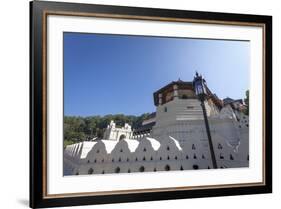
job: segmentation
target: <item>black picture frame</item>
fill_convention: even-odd
[[[222,196],[251,194],[268,193],[272,193],[272,17],[270,16],[206,12],[160,9],[97,5],[88,4],[66,3],[34,1],[30,3],[30,207],[35,208],[99,204],[145,201],[192,198]],[[205,188],[193,190],[174,190],[149,192],[110,194],[106,195],[90,195],[68,196],[64,197],[60,196],[45,197],[46,186],[44,165],[46,167],[46,132],[47,128],[46,121],[46,88],[45,68],[46,62],[44,58],[46,55],[46,47],[44,44],[45,35],[47,27],[43,19],[49,14],[57,14],[60,13],[65,15],[86,14],[106,14],[120,16],[124,16],[135,19],[142,17],[153,18],[159,18],[165,20],[173,19],[182,20],[186,19],[220,24],[236,22],[247,24],[263,24],[265,29],[264,50],[264,66],[265,70],[264,81],[264,119],[263,117],[265,143],[264,152],[264,184],[247,186],[216,188]]]

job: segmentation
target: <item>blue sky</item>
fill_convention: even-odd
[[[245,92],[249,87],[250,49],[250,42],[246,41],[234,41],[157,37],[134,36],[78,33],[64,33],[64,111],[65,115],[87,116],[96,115],[116,114],[120,113],[130,115],[139,115],[143,113],[156,111],[153,102],[153,92],[154,92],[172,81],[180,79],[186,81],[192,81],[194,74],[197,71],[205,77],[208,87],[220,98],[230,97],[236,99],[245,98]]]

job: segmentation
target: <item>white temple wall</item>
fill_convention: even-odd
[[[195,99],[183,100],[174,99],[174,100],[164,105],[157,107],[156,124],[153,128],[150,138],[145,136],[137,139],[128,139],[131,135],[124,139],[119,140],[117,129],[109,131],[114,139],[100,140],[96,141],[79,143],[67,146],[64,152],[64,164],[69,172],[83,174],[87,174],[92,170],[94,174],[131,172],[177,170],[204,169],[213,168],[212,164],[208,139],[202,113],[202,109],[199,101]],[[220,114],[212,116],[208,118],[217,163],[219,168],[248,167],[249,165],[248,155],[249,151],[249,122],[248,117],[238,111],[234,111],[227,106],[221,110]],[[129,134],[130,130],[122,132]],[[166,106],[167,112],[164,111]]]

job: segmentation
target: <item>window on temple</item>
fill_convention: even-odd
[[[88,174],[93,174],[94,171],[93,168],[91,168],[88,170]]]
[[[160,157],[160,160],[162,160],[162,157]]]
[[[182,167],[181,165],[180,170],[183,170],[183,166]]]
[[[188,155],[186,155],[186,159],[189,159]]]
[[[145,159],[147,158],[143,157],[143,161],[147,160]]]
[[[164,112],[167,112],[167,107],[164,107]]]
[[[195,159],[197,159],[197,157],[195,153],[193,157]]]
[[[168,156],[167,159],[168,160],[171,158]]]
[[[195,164],[193,166],[194,171],[195,170],[199,169],[199,166]]]
[[[234,160],[233,156],[232,155],[231,153],[230,155],[230,160]]]
[[[122,148],[121,150],[120,148],[120,152],[123,152]]]
[[[103,170],[102,173],[103,174],[106,172]]]
[[[138,161],[138,158],[136,158],[135,161]]]
[[[152,162],[153,158],[153,157],[151,157],[150,159]]]
[[[165,171],[169,171],[170,170],[170,166],[168,165],[165,166]]]
[[[87,163],[90,163],[90,160],[88,160]]]
[[[170,149],[168,145],[167,148],[168,152]]]
[[[139,169],[140,172],[144,172],[145,170],[144,166],[141,166]]]
[[[156,170],[158,169],[154,168],[154,172],[158,171]]]
[[[119,159],[119,162],[121,162],[121,156]]]
[[[132,172],[130,171],[132,170],[128,169],[128,173]]]
[[[129,162],[129,158],[127,158],[127,162]]]
[[[218,149],[222,149],[222,146],[219,142],[218,145]]]
[[[196,148],[194,144],[192,144],[192,150],[195,150]]]
[[[98,161],[95,159],[94,162],[95,163]]]
[[[146,148],[144,148],[143,151],[146,152]]]
[[[187,95],[183,94],[181,98],[183,99],[187,99],[188,98]]]
[[[178,159],[176,155],[175,158],[176,161]]]
[[[122,140],[126,138],[126,137],[123,133],[119,138],[119,140]]]
[[[121,167],[117,167],[115,170],[115,173],[119,173],[121,169],[119,168]]]
[[[98,148],[97,153],[99,153],[99,149]]]
[[[205,157],[202,153],[202,159],[205,159]]]
[[[220,157],[220,159],[224,159],[224,157],[221,152]]]

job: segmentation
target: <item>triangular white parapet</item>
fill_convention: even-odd
[[[161,145],[159,141],[153,138],[147,137],[145,138],[150,141],[151,145],[155,152],[156,151],[160,148],[160,144]]]
[[[81,159],[86,157],[87,155],[92,149],[95,144],[97,144],[97,142],[89,141],[91,142],[83,142],[81,157]]]
[[[182,146],[181,148],[179,141],[174,138],[171,136],[168,137],[173,140],[176,146],[179,150],[182,150]]]
[[[137,148],[139,144],[139,141],[134,139],[124,139],[122,140],[126,141],[126,142],[128,146],[128,150],[129,148],[130,152],[135,152],[135,151]]]
[[[109,154],[110,154],[115,147],[118,142],[117,141],[109,140],[101,140],[105,147],[106,152]]]

